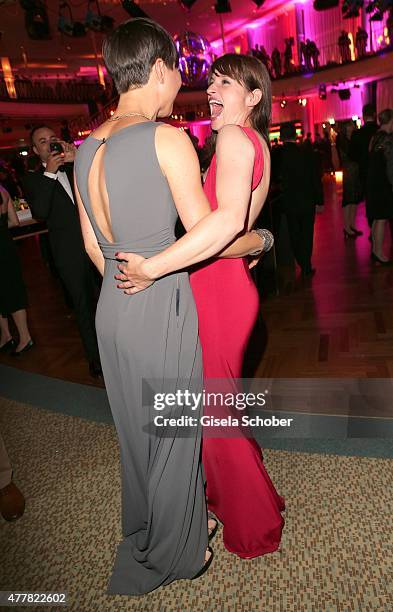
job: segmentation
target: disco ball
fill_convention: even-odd
[[[187,87],[194,88],[203,87],[207,85],[207,79],[209,71],[213,61],[213,53],[210,44],[203,36],[188,31],[175,37],[175,42],[179,56],[179,68],[182,78],[183,85]]]

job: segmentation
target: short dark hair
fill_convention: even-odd
[[[371,118],[375,119],[376,113],[376,109],[374,105],[372,104],[367,104],[363,106],[362,112],[363,118]]]
[[[54,131],[52,127],[46,124],[41,124],[33,127],[30,132],[30,139],[31,145],[34,145],[34,136],[36,132],[37,131],[44,128],[50,129],[53,131]]]
[[[173,39],[167,31],[152,20],[144,18],[137,18],[126,21],[113,30],[104,41],[102,51],[105,64],[114,82],[119,95],[133,89],[140,88],[148,82],[152,68],[157,59],[162,59],[165,65],[170,69],[178,66],[178,53]]]
[[[381,126],[385,125],[390,122],[390,121],[393,117],[393,110],[389,108],[382,110],[378,115],[378,121]]]
[[[297,137],[295,124],[292,122],[285,122],[287,123],[283,123],[280,127],[280,139],[282,142],[289,141],[296,141],[296,137]]]

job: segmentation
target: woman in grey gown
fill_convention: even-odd
[[[104,59],[120,94],[118,107],[113,116],[90,135],[79,149],[75,163],[76,191],[86,250],[104,278],[97,310],[96,323],[101,360],[109,399],[119,439],[121,456],[123,539],[119,546],[109,587],[111,593],[142,594],[180,578],[192,578],[211,561],[212,551],[207,548],[208,531],[200,456],[202,401],[195,410],[180,402],[158,413],[149,397],[149,389],[162,393],[188,389],[192,392],[202,391],[202,371],[196,312],[187,272],[172,272],[218,254],[243,229],[243,211],[223,206],[212,213],[202,190],[196,153],[187,135],[170,126],[156,122],[156,118],[170,116],[181,83],[173,39],[159,26],[147,19],[134,19],[120,25],[103,44]],[[130,296],[116,289],[116,255],[118,251],[138,253],[145,257],[153,256],[159,280],[136,295]],[[262,245],[257,234],[248,234],[228,249],[228,256],[244,255]],[[154,427],[154,419],[158,415],[168,417],[193,416],[198,424],[185,428],[171,424]],[[186,229],[193,227],[177,244],[176,250],[164,249],[175,242],[174,228],[178,213]],[[204,209],[203,219],[195,225]]]

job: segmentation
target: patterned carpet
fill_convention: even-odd
[[[392,555],[393,512],[392,495],[392,460],[269,450],[265,454],[266,465],[279,491],[287,500],[286,525],[280,552],[250,561],[241,560],[223,548],[219,531],[214,541],[215,559],[210,571],[196,582],[179,581],[146,596],[137,597],[106,596],[106,586],[120,532],[120,485],[118,471],[118,449],[113,426],[55,413],[0,398],[0,426],[13,462],[15,478],[26,496],[27,505],[24,517],[15,523],[0,522],[0,590],[56,591],[67,590],[69,597],[68,610],[83,612],[99,611],[206,612],[278,612],[391,611],[393,606]]]

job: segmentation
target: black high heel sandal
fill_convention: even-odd
[[[212,548],[208,545],[207,550],[211,553],[209,558],[202,567],[196,575],[191,578],[191,580],[195,580],[201,577],[209,568],[212,562],[214,555]]]
[[[14,339],[12,338],[4,344],[0,349],[0,352],[6,353],[8,351],[12,349],[14,349],[15,345],[16,344]]]
[[[371,252],[371,258],[373,262],[379,265],[384,266],[391,266],[393,263],[393,261],[392,260],[388,260],[386,261],[381,259],[373,252]]]
[[[32,339],[30,339],[27,343],[22,349],[18,351],[14,350],[11,354],[12,356],[17,357],[21,355],[31,349],[34,345],[34,343]]]

